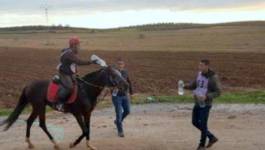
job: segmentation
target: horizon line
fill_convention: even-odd
[[[32,27],[61,27],[59,26],[66,28],[73,28],[86,29],[103,30],[119,29],[122,28],[136,27],[148,25],[152,25],[167,24],[186,24],[203,25],[218,25],[234,23],[249,23],[260,22],[264,22],[265,24],[265,19],[263,20],[250,20],[234,21],[218,22],[208,23],[190,22],[158,22],[154,23],[138,24],[131,25],[125,26],[121,26],[105,28],[98,28],[88,27],[72,26],[69,24],[60,24],[54,25],[56,24],[46,25],[41,25],[43,24],[37,25],[30,25],[12,26],[0,27],[0,29],[15,28]]]

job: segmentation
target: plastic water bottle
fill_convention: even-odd
[[[179,80],[178,83],[178,94],[180,95],[184,95],[184,81],[183,80]]]

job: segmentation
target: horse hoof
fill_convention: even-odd
[[[87,148],[91,150],[98,150],[96,148],[90,145],[87,145]]]
[[[71,142],[69,148],[74,148],[76,146],[72,143]]]
[[[91,150],[98,150],[94,147],[90,147]]]
[[[60,147],[58,145],[54,145],[54,149],[56,150],[60,150]]]
[[[29,144],[28,147],[30,149],[34,149],[34,145],[33,144]]]

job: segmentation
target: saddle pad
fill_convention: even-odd
[[[59,84],[52,82],[50,82],[48,87],[47,96],[47,100],[52,103],[54,103],[58,101],[58,96],[57,96],[60,86]],[[67,101],[68,104],[70,104],[74,102],[75,102],[76,98],[77,100],[78,87],[75,83],[74,86],[74,87],[71,93],[71,97],[70,95]]]

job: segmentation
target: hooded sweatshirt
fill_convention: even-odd
[[[206,100],[205,101],[206,105],[211,106],[212,104],[213,99],[221,95],[221,86],[219,81],[218,76],[215,72],[209,69],[210,70],[206,73],[199,72],[196,79],[194,80],[188,85],[184,87],[186,89],[193,90],[193,94],[202,96],[202,95],[206,96]],[[198,100],[196,96],[194,97],[195,101],[195,104],[198,104]]]

